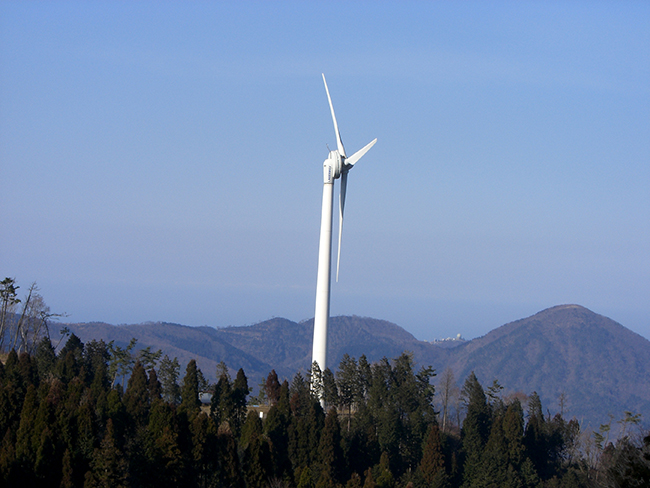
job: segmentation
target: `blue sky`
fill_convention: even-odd
[[[650,3],[640,2],[18,2],[0,2],[0,274],[16,278],[23,291],[35,280],[52,311],[69,313],[68,321],[126,323],[161,320],[189,325],[247,325],[278,315],[297,321],[313,317],[322,184],[321,165],[335,139],[320,72],[326,73],[345,147],[350,154],[377,136],[378,142],[349,175],[340,281],[332,286],[331,315],[354,314],[391,320],[426,341],[460,333],[469,338],[557,304],[578,303],[650,338]]]

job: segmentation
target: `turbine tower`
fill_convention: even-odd
[[[337,282],[339,272],[341,241],[341,237],[348,173],[357,161],[376,143],[377,139],[374,140],[348,158],[345,153],[326,80],[323,73],[323,79],[329,103],[334,126],[337,148],[329,152],[328,158],[323,162],[323,193],[316,292],[312,361],[317,363],[321,371],[325,371],[327,354],[327,336],[330,302],[332,230],[333,210],[333,194],[334,180],[341,178],[341,184],[339,196],[339,223],[337,269]]]

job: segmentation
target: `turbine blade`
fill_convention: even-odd
[[[343,220],[344,211],[346,192],[348,171],[344,171],[341,176],[341,181],[339,209],[339,221],[338,244],[337,269],[336,280],[338,283],[340,261],[341,247],[341,243]]]
[[[350,165],[354,165],[377,141],[376,137],[374,140],[345,160],[345,163]]]
[[[337,147],[339,154],[345,158],[346,156],[345,152],[338,127],[333,106],[328,88],[324,74],[322,74],[323,79],[326,90],[329,103],[332,117],[334,125],[335,133],[337,140]]]

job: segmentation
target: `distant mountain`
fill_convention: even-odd
[[[460,385],[472,370],[486,388],[496,378],[505,388],[504,393],[537,391],[545,407],[557,413],[560,393],[566,395],[565,411],[593,426],[606,422],[609,412],[620,418],[625,410],[642,413],[645,419],[650,418],[650,341],[608,318],[577,305],[563,305],[548,309],[530,317],[504,325],[483,336],[451,348],[417,340],[402,328],[387,321],[353,316],[331,317],[329,330],[328,363],[335,367],[345,352],[357,358],[364,353],[371,362],[385,357],[392,358],[409,350],[419,365],[431,365],[439,372],[450,366]],[[164,323],[117,326],[95,323],[66,325],[85,342],[91,339],[114,340],[117,345],[125,346],[133,336],[138,339],[138,347],[150,346],[176,358],[184,365],[193,357],[207,377],[214,379],[217,362],[223,361],[234,370],[244,368],[251,385],[256,385],[274,368],[280,377],[290,378],[298,370],[306,372],[310,365],[313,320],[297,323],[281,318],[275,318],[252,326],[223,328],[193,327]]]
[[[591,422],[592,426],[607,421],[607,413],[620,418],[625,410],[642,413],[646,421],[650,419],[650,341],[610,319],[577,305],[562,305],[545,310],[530,317],[507,324],[450,351],[447,363],[461,379],[473,371],[485,385],[496,379],[508,390],[529,393],[537,390],[545,407],[557,412],[559,408],[558,401],[561,394],[565,394],[568,413]]]

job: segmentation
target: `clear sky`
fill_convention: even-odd
[[[72,322],[103,321],[116,324],[161,321],[210,326],[247,325],[279,315],[297,321],[313,317],[322,190],[322,163],[336,143],[321,73],[326,74],[346,150],[351,154],[377,136],[378,142],[349,175],[340,280],[332,286],[331,315],[353,314],[391,320],[426,341],[462,333],[467,339],[554,305],[576,303],[608,316],[650,339],[650,2],[19,2],[0,2],[0,275],[15,277],[23,293],[34,280],[53,312],[66,312]]]

